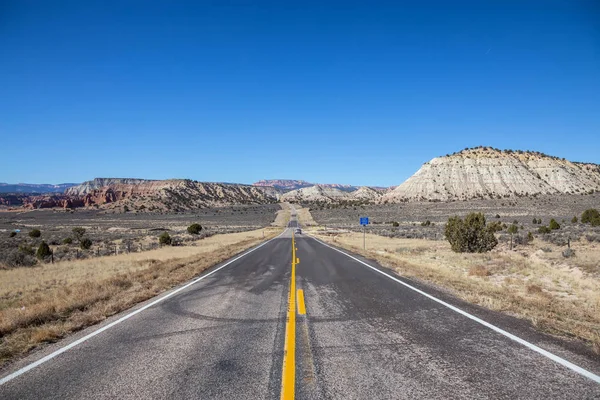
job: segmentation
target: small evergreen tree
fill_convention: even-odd
[[[574,216],[571,221],[572,223],[576,223],[578,222],[578,218],[575,216]]]
[[[41,231],[38,229],[34,229],[29,232],[29,236],[33,238],[39,238],[41,235]]]
[[[52,251],[48,245],[45,241],[41,241],[43,242],[40,244],[36,253],[36,257],[41,260],[42,260],[52,255]]]
[[[88,238],[82,238],[80,241],[80,245],[81,249],[86,250],[90,249],[92,245],[92,240]]]
[[[195,223],[187,227],[187,232],[194,235],[198,235],[201,231],[203,229],[201,225],[197,223]]]
[[[163,232],[159,237],[159,243],[162,245],[171,245],[172,241],[172,239],[168,233],[167,232]]]
[[[552,230],[556,230],[560,229],[560,225],[556,220],[552,219],[551,219],[549,224],[549,228]]]
[[[453,251],[458,252],[485,252],[490,250],[496,246],[498,242],[494,235],[493,231],[487,227],[485,218],[482,213],[471,213],[463,220],[458,217],[450,217],[445,228],[445,236],[450,243]]]

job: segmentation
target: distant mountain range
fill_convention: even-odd
[[[65,208],[89,207],[119,211],[180,211],[235,204],[262,204],[283,201],[295,202],[340,203],[346,202],[367,203],[395,203],[411,201],[449,201],[492,198],[527,197],[542,195],[568,194],[579,195],[600,192],[600,164],[572,162],[564,159],[530,151],[501,150],[488,147],[476,147],[433,159],[426,163],[412,176],[399,186],[386,188],[347,185],[343,184],[315,184],[301,180],[261,180],[252,185],[223,183],[200,182],[187,179],[153,180],[125,178],[99,178],[79,184],[0,184],[0,205],[7,207],[23,207],[31,209],[60,207]]]
[[[276,179],[269,180],[260,180],[252,185],[261,187],[270,186],[285,192],[309,187],[318,186],[322,188],[326,188],[337,189],[346,192],[352,192],[358,190],[359,186],[343,184],[322,184],[312,183],[302,180]],[[388,189],[384,187],[377,187],[371,186],[372,189],[382,191]]]
[[[76,183],[48,184],[34,184],[20,183],[16,184],[0,183],[0,193],[63,193],[67,189],[74,186],[79,185]]]

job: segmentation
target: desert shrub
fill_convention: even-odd
[[[495,216],[496,219],[499,219],[500,217],[499,213],[498,215],[497,213]]]
[[[90,249],[92,245],[92,240],[88,238],[82,238],[80,241],[80,245],[81,249],[86,250]]]
[[[541,226],[538,228],[538,232],[542,234],[546,234],[551,232],[551,229],[546,226]]]
[[[502,223],[498,221],[495,221],[490,223],[486,226],[493,232],[498,232],[503,230],[503,228]]]
[[[39,238],[41,235],[41,231],[38,229],[34,229],[29,232],[29,236],[33,238]]]
[[[62,240],[63,244],[68,245],[73,243],[73,239],[69,237],[66,238]]]
[[[552,219],[551,219],[549,224],[549,228],[552,230],[556,230],[560,229],[560,225],[556,220]]]
[[[11,238],[16,236],[17,234],[17,232],[15,231],[11,231],[9,235],[10,238],[11,236]]]
[[[163,232],[159,237],[159,244],[164,245],[169,245],[172,243],[172,239],[170,235],[166,232]]]
[[[527,237],[528,243],[532,242],[534,240],[534,236],[533,236],[532,232],[528,232]]]
[[[72,229],[72,232],[77,240],[80,241],[81,241],[83,237],[86,232],[86,229],[82,227],[76,227]]]
[[[27,267],[37,265],[37,261],[31,254],[27,254],[19,250],[13,250],[8,254],[4,260],[5,264],[11,267]]]
[[[577,223],[578,221],[577,217],[575,216],[574,216],[571,221],[573,223]]]
[[[575,255],[575,251],[572,249],[568,248],[562,252],[563,257],[568,258],[569,258]]]
[[[191,234],[198,235],[201,231],[203,229],[201,225],[197,223],[195,223],[187,227],[187,232]]]
[[[36,257],[41,260],[42,260],[52,255],[52,252],[48,244],[44,241],[40,244],[36,253]]]
[[[396,221],[393,221],[392,224],[393,227],[399,227],[400,224]]]
[[[593,221],[597,220],[598,224],[594,226],[600,225],[600,214],[597,209],[588,209],[583,212],[581,218],[581,222],[584,223],[589,223],[593,225]]]
[[[427,220],[423,222],[422,221],[421,226],[429,226],[431,225],[431,221],[429,220]]]
[[[532,224],[533,222],[533,224],[537,224],[538,223],[536,218],[533,218]]]
[[[507,232],[511,234],[512,235],[518,233],[519,228],[518,227],[517,225],[513,223],[513,224],[509,226]]]
[[[450,217],[445,228],[445,236],[450,243],[453,251],[458,252],[485,252],[494,248],[498,242],[494,234],[493,230],[486,226],[486,221],[483,213],[471,213],[463,220],[458,217]]]
[[[26,244],[22,244],[18,246],[18,251],[24,254],[31,256],[33,256],[35,253],[33,249],[30,245]]]

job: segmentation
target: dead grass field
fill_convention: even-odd
[[[191,279],[207,268],[226,260],[232,256],[280,233],[281,228],[268,228],[259,230],[211,236],[181,247],[165,247],[150,251],[41,265],[33,268],[18,268],[0,271],[0,366],[12,358],[28,351],[41,343],[54,341],[70,333],[99,322],[112,315],[159,294],[176,285]]]
[[[363,251],[363,238],[361,233],[319,228],[307,232],[322,240],[376,260],[386,267],[393,269],[401,275],[432,283],[467,301],[487,308],[530,320],[539,330],[565,337],[582,339],[600,354],[600,244],[582,239],[571,244],[576,256],[565,259],[562,254],[564,248],[537,240],[526,246],[519,246],[517,250],[511,251],[503,244],[489,253],[477,254],[453,253],[448,242],[419,239],[388,238],[367,233],[367,250]]]
[[[270,225],[274,226],[281,227],[286,227],[290,218],[290,207],[289,203],[281,203],[280,205],[282,209],[276,212],[276,216],[275,221]]]
[[[298,220],[301,226],[304,227],[316,226],[317,224],[314,220],[308,208],[297,208],[296,211]]]

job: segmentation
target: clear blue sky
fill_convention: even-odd
[[[58,183],[83,181],[96,177],[187,178],[200,180],[250,183],[259,179],[290,178],[316,182],[387,186],[400,184],[430,158],[477,145],[540,151],[568,159],[600,163],[600,6],[598,1],[415,1],[411,2],[295,1],[252,2],[248,1],[40,1],[0,0],[0,182]]]

